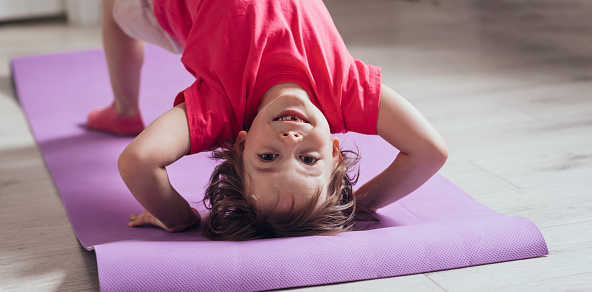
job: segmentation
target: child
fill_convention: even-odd
[[[374,211],[405,196],[420,186],[442,166],[447,157],[446,144],[440,135],[411,104],[380,82],[380,69],[351,58],[322,0],[165,0],[124,2],[137,7],[124,7],[122,3],[105,0],[103,4],[104,19],[103,33],[106,56],[114,94],[114,103],[109,107],[91,112],[87,124],[89,128],[124,135],[138,135],[121,154],[118,164],[122,178],[134,196],[146,210],[143,214],[132,215],[130,226],[153,224],[173,233],[200,224],[201,217],[170,184],[165,167],[186,155],[223,147],[213,152],[213,157],[223,161],[214,170],[203,201],[211,211],[202,234],[209,238],[219,240],[232,240],[335,233],[353,228],[353,216],[360,210]],[[153,42],[173,52],[183,52],[181,61],[197,81],[177,95],[173,108],[164,113],[144,130],[138,107],[138,92],[144,44],[136,37]],[[340,150],[340,141],[329,134],[348,131],[378,135],[401,151],[389,167],[354,192],[351,186],[356,182],[346,173],[356,160],[349,152]]]

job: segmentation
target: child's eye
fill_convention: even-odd
[[[302,156],[300,157],[302,161],[306,164],[315,164],[318,160],[318,159],[308,156]]]
[[[261,154],[259,155],[260,159],[267,162],[272,161],[279,155],[275,154],[271,154],[265,153],[267,154]]]

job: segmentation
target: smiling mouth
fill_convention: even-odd
[[[310,123],[303,115],[303,114],[297,111],[292,110],[288,110],[283,112],[272,121],[284,121],[300,123]]]
[[[310,123],[302,118],[294,116],[289,115],[285,115],[278,118],[274,119],[274,121],[289,121],[301,123]]]

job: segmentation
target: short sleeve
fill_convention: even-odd
[[[214,149],[222,146],[230,140],[234,139],[240,130],[237,126],[233,127],[234,115],[228,103],[228,100],[211,87],[204,83],[202,79],[198,78],[191,86],[178,94],[174,103],[175,106],[183,102],[186,104],[191,143],[191,149],[189,154],[193,154]]]
[[[350,66],[342,86],[343,88],[342,93],[341,108],[346,131],[351,131],[366,134],[377,135],[377,122],[380,99],[381,77],[381,72],[380,67],[365,64],[359,60],[354,60]]]

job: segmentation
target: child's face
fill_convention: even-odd
[[[323,202],[326,196],[327,188],[333,170],[341,158],[338,138],[331,138],[328,122],[320,110],[313,105],[304,90],[285,90],[259,110],[248,133],[243,131],[239,135],[237,142],[244,141],[243,161],[245,168],[245,186],[259,207],[266,209],[274,208],[272,212],[281,212],[291,209],[292,203],[296,209],[309,201],[318,191],[322,192],[318,202]]]

